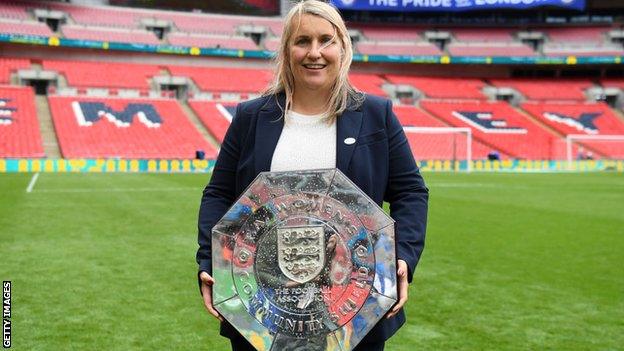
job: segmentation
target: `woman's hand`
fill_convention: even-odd
[[[408,299],[408,280],[407,276],[408,270],[407,263],[403,260],[398,260],[397,265],[397,283],[398,297],[398,301],[385,317],[390,318],[397,314],[402,307]]]
[[[212,287],[215,282],[213,278],[209,274],[205,272],[200,273],[201,286],[201,290],[205,306],[209,313],[219,320],[219,321],[223,322],[223,318],[214,308],[212,304]]]

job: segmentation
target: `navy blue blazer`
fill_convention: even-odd
[[[359,106],[347,109],[337,120],[336,166],[373,200],[379,205],[386,201],[390,203],[390,215],[395,220],[397,258],[405,261],[408,266],[408,281],[412,281],[413,273],[424,247],[428,202],[428,191],[420,174],[402,127],[392,110],[392,103],[388,100],[366,94],[364,102]],[[239,104],[231,124],[225,136],[209,183],[204,190],[199,213],[199,227],[197,260],[200,270],[212,274],[211,259],[211,230],[233,203],[260,172],[269,171],[273,154],[283,127],[282,111],[279,106],[284,106],[283,95],[259,97]],[[395,317],[381,320],[362,342],[386,340],[406,321],[402,310]],[[227,323],[222,323],[221,335],[232,336],[236,331]],[[356,143],[349,145],[343,141],[347,138],[355,138]]]

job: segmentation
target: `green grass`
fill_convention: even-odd
[[[410,289],[410,299],[407,305],[408,322],[388,344],[387,350],[618,350],[624,346],[624,178],[623,174],[459,174],[425,173],[431,192],[429,226],[426,249]],[[0,278],[13,281],[13,348],[17,350],[170,350],[229,350],[227,340],[218,335],[218,323],[205,313],[197,289],[194,256],[196,248],[196,217],[202,188],[209,177],[205,175],[103,174],[41,174],[32,194],[25,192],[32,174],[0,174]]]

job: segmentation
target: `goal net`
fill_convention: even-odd
[[[596,135],[575,134],[566,136],[566,156],[568,163],[576,160],[599,159],[624,159],[624,135]]]
[[[472,151],[472,133],[470,128],[438,127],[403,127],[413,153],[417,160],[429,160],[458,161],[465,166],[459,168],[471,171]]]

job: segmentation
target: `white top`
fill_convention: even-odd
[[[270,171],[287,171],[313,169],[336,168],[336,127],[335,118],[333,123],[329,124],[322,119],[322,115],[306,115],[291,111],[287,115],[282,132],[273,155],[271,164]]]

